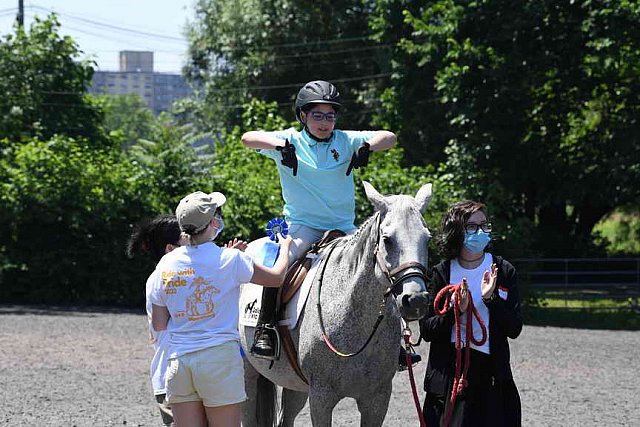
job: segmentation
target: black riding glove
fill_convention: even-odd
[[[281,164],[285,166],[293,169],[293,175],[295,176],[297,175],[298,163],[297,158],[295,152],[295,146],[288,141],[286,138],[284,146],[277,146],[276,150],[281,152],[282,157]]]
[[[370,149],[370,144],[367,142],[363,142],[356,152],[354,152],[346,173],[347,177],[351,173],[352,169],[357,169],[368,165],[369,155],[372,151]]]

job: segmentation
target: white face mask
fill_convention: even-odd
[[[217,224],[218,222],[218,227],[215,233],[212,238],[212,240],[215,240],[224,228],[224,221],[221,216],[217,216],[215,217]]]

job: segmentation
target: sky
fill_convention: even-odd
[[[186,57],[187,45],[183,32],[187,20],[193,20],[193,0],[24,0],[25,16],[25,27],[29,28],[35,15],[46,17],[51,9],[56,12],[61,26],[60,32],[73,38],[88,58],[96,61],[98,71],[117,71],[119,66],[118,61],[118,52],[122,50],[142,50],[154,52],[154,70],[160,72],[179,73]],[[18,0],[0,0],[0,37],[10,33],[17,14]]]

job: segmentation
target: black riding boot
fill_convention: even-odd
[[[259,315],[253,344],[251,348],[251,354],[262,358],[273,359],[277,356],[275,347],[277,338],[274,332],[276,303],[277,302],[278,288],[272,288],[264,287],[262,295],[261,309]]]

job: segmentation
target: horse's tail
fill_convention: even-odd
[[[274,427],[276,424],[276,417],[278,405],[276,385],[265,377],[260,375],[257,382],[256,413],[258,427]]]

